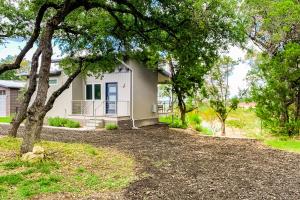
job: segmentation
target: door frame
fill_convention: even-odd
[[[112,114],[116,114],[116,115],[118,114],[118,110],[117,106],[118,102],[118,82],[106,82],[105,85],[105,103],[106,101],[105,106],[105,114],[107,115]],[[115,108],[115,113],[109,113],[107,107],[108,109],[108,85],[110,84],[114,84],[116,87],[116,100],[115,105],[116,103]]]

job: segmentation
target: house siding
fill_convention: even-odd
[[[1,87],[0,86],[0,90],[4,90],[6,94],[6,115],[8,116],[12,115],[16,113],[20,106],[20,100],[18,98],[19,92],[20,94],[20,89],[9,88]]]
[[[19,98],[20,90],[18,89],[10,89],[10,104],[9,102],[10,106],[9,111],[10,115],[14,114],[18,111],[20,106],[20,102]]]
[[[101,77],[97,78],[93,76],[88,76],[85,81],[83,85],[90,84],[101,84],[101,100],[98,101],[100,102],[95,101],[96,106],[95,104],[94,108],[97,115],[104,115],[105,111],[105,107],[104,103],[106,100],[106,84],[109,83],[117,83],[117,88],[118,92],[117,96],[117,102],[118,116],[129,116],[130,114],[130,95],[131,87],[130,76],[130,72],[114,72],[112,73],[106,73]],[[84,88],[84,95],[85,93],[85,86]],[[85,95],[84,98],[85,100]]]
[[[72,93],[72,83],[71,86],[62,93],[56,100],[53,106],[53,110],[52,108],[47,114],[47,117],[57,117],[55,116],[64,117],[69,117],[67,116],[71,113]],[[51,85],[49,88],[47,97],[49,98],[53,92],[54,92],[58,89],[65,83],[68,78],[68,76],[62,73],[62,74],[58,76],[50,77],[50,79],[57,79],[57,84],[55,85]]]
[[[129,64],[133,69],[133,116],[135,120],[140,121],[145,121],[140,125],[149,125],[157,123],[158,116],[157,112],[153,112],[153,106],[157,104],[157,92],[158,76],[157,72],[154,72],[151,70],[133,60],[129,60]]]

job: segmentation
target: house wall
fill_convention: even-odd
[[[149,125],[157,123],[158,116],[157,112],[153,112],[153,106],[157,104],[157,92],[158,76],[157,72],[154,72],[151,70],[133,60],[129,60],[129,64],[133,69],[133,107],[134,119],[138,122],[137,126],[142,126]]]
[[[12,89],[11,87],[10,91],[10,95],[9,97],[10,99],[9,106],[10,104],[9,109],[9,113],[10,115],[14,114],[19,110],[20,104],[19,93],[20,95],[20,89]]]
[[[130,93],[131,89],[130,72],[114,72],[110,73],[106,73],[102,75],[104,76],[98,77],[90,76],[86,77],[85,81],[84,82],[84,95],[85,93],[85,85],[88,84],[101,84],[101,100],[99,100],[99,104],[95,106],[96,110],[95,111],[97,115],[104,115],[105,107],[104,109],[104,104],[106,103],[102,102],[106,100],[106,83],[117,83],[118,85],[117,94],[118,92],[118,97],[117,101],[118,101],[117,107],[118,111],[118,116],[129,116],[130,114],[130,97],[131,97]],[[85,94],[84,96],[83,100],[84,98],[85,100]],[[97,104],[97,101],[94,102]]]
[[[49,117],[54,117],[58,116],[63,117],[69,117],[67,116],[71,113],[72,93],[72,83],[71,86],[62,93],[56,100],[54,104],[52,109],[48,112],[46,116]],[[49,98],[53,92],[60,88],[66,81],[68,77],[63,73],[61,75],[57,76],[50,77],[49,79],[56,79],[58,80],[56,85],[50,85],[47,97]]]
[[[72,85],[62,93],[56,100],[54,104],[52,109],[47,113],[46,117],[58,117],[56,116],[63,117],[68,117],[69,113],[71,113],[72,92]],[[61,75],[53,76],[49,77],[50,81],[52,79],[57,79],[57,84],[55,85],[50,85],[49,90],[48,88],[47,100],[51,95],[51,94],[64,84],[68,77],[62,73]],[[32,97],[31,100],[30,105],[32,104],[36,97],[36,92],[35,92]]]
[[[84,91],[83,84],[83,77],[81,76],[79,76],[75,78],[72,83],[72,100],[81,100],[85,99],[84,93],[83,89]]]

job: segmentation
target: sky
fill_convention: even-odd
[[[250,65],[246,62],[240,62],[240,64],[236,66],[235,66],[234,70],[232,74],[229,78],[230,93],[231,95],[229,96],[234,96],[238,95],[239,91],[239,89],[243,89],[247,88],[247,83],[245,79],[247,74],[250,69]],[[8,55],[12,55],[13,56],[18,54],[23,46],[25,46],[25,41],[12,40],[0,45],[0,59],[2,59],[8,56]],[[239,59],[243,60],[247,52],[238,47],[231,47],[229,51],[228,56],[232,57],[235,60],[239,60]],[[59,47],[54,47],[53,50],[54,54],[52,58],[54,59],[60,57],[60,52],[58,48]],[[34,47],[27,53],[25,58],[29,60],[31,60],[33,54],[36,48],[37,47]]]

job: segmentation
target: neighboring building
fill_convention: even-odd
[[[25,87],[26,82],[11,80],[0,80],[0,116],[10,116],[18,112],[18,111],[20,104],[19,98],[18,98],[20,94],[20,90]]]
[[[256,103],[255,102],[251,102],[245,103],[247,102],[242,102],[238,104],[238,107],[241,108],[248,109],[256,107]]]
[[[157,87],[158,83],[164,82],[169,79],[169,74],[164,70],[153,71],[133,60],[128,60],[127,62],[117,66],[114,72],[110,73],[106,73],[99,77],[91,76],[79,76],[72,82],[71,86],[58,97],[52,109],[48,112],[47,117],[61,117],[68,118],[79,121],[82,126],[93,127],[104,127],[106,123],[115,123],[121,126],[134,127],[139,127],[158,123],[157,96]],[[69,77],[59,70],[53,70],[51,74],[49,81],[50,86],[48,96],[60,87]]]

